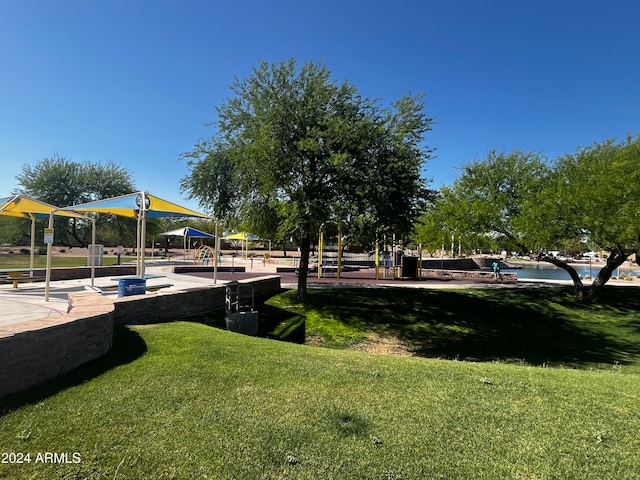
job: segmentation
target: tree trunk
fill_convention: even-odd
[[[599,272],[597,276],[593,281],[592,284],[587,293],[582,300],[588,303],[596,303],[600,297],[604,286],[611,277],[613,273],[618,267],[622,265],[629,255],[631,253],[614,250],[610,252],[610,254],[604,267]]]
[[[83,236],[81,238],[77,223],[77,218],[73,218],[71,224],[71,229],[64,228],[60,230],[67,232],[76,242],[79,246],[83,247],[88,245],[89,243],[86,238],[86,232],[83,232]]]
[[[298,281],[297,302],[306,303],[308,299],[307,292],[307,280],[310,251],[310,226],[308,222],[306,222],[301,226],[300,249],[300,262],[298,272]]]
[[[538,260],[546,261],[568,272],[574,284],[574,288],[577,299],[585,303],[596,303],[599,299],[605,285],[611,277],[613,273],[627,258],[633,252],[621,251],[617,249],[613,249],[607,259],[606,265],[602,268],[590,286],[585,286],[575,269],[567,263],[556,258],[544,256],[540,256]]]
[[[566,262],[553,257],[547,256],[539,256],[538,259],[540,261],[544,261],[552,264],[566,271],[570,275],[572,282],[573,280],[575,294],[577,299],[583,300],[585,293],[585,288],[581,278],[575,269],[570,265]]]

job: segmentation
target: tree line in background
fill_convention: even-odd
[[[370,248],[384,237],[394,235],[406,245],[419,244],[432,253],[454,242],[461,254],[504,251],[530,255],[565,269],[573,279],[578,298],[595,302],[616,268],[637,251],[640,243],[640,183],[637,165],[640,154],[640,136],[629,136],[623,141],[605,140],[550,161],[538,152],[490,152],[486,158],[463,165],[455,182],[437,192],[430,190],[423,168],[434,152],[424,143],[434,121],[424,113],[423,95],[406,95],[385,108],[378,101],[363,97],[352,84],[335,82],[324,65],[310,63],[300,66],[293,60],[274,64],[261,63],[247,79],[237,79],[231,86],[232,95],[217,107],[218,118],[213,136],[196,144],[192,151],[182,154],[190,171],[180,182],[181,189],[230,229],[249,231],[283,246],[292,238],[301,251],[298,298],[305,300],[309,256],[322,225],[340,226],[345,242]],[[113,163],[79,163],[57,155],[26,167],[18,177],[20,192],[55,205],[65,206],[123,195],[136,190],[130,171]],[[592,284],[586,287],[571,264],[549,252],[579,253],[596,248],[608,252],[606,264]],[[135,244],[135,221],[112,215],[95,215],[100,244]],[[90,225],[80,220],[56,219],[56,241],[62,244],[86,245],[90,238]],[[0,234],[3,243],[28,243],[29,227],[18,219],[2,218]],[[162,219],[147,222],[148,237],[175,226],[176,220]]]
[[[34,166],[24,165],[20,174],[16,176],[19,186],[12,194],[19,193],[56,206],[63,207],[120,196],[134,192],[136,188],[130,171],[112,162],[78,162],[56,154],[37,162]],[[136,220],[119,216],[95,213],[86,215],[95,219],[97,242],[106,245],[124,245],[128,246],[136,244]],[[86,246],[91,242],[92,226],[88,220],[54,217],[55,244],[70,246]],[[2,217],[0,221],[0,238],[2,242],[17,245],[30,245],[30,223],[20,218]],[[176,222],[172,219],[148,219],[147,230],[151,237],[168,229]],[[36,235],[36,244],[42,245],[44,236],[43,229],[48,226],[48,219],[37,220]]]
[[[132,192],[135,188],[131,173],[113,162],[102,163],[98,162],[77,162],[55,154],[51,157],[42,159],[33,166],[24,165],[20,174],[16,176],[19,186],[12,194],[20,193],[55,206],[63,207],[112,197]],[[68,219],[57,217],[53,220],[56,236],[56,243],[72,246],[87,246],[91,240],[91,222],[81,219]],[[99,215],[94,216],[101,241],[106,244],[112,241],[129,239],[133,235],[135,245],[135,221],[111,215]],[[3,217],[0,226],[3,243],[30,244],[30,228],[28,223],[21,219]],[[43,229],[48,225],[48,220],[39,220],[37,224],[37,239],[40,244],[43,239]]]

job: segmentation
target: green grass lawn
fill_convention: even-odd
[[[270,322],[285,319],[277,328],[283,334],[287,324],[316,337],[321,335],[329,349],[239,335],[201,324],[184,322],[117,329],[114,349],[104,357],[46,385],[1,401],[0,437],[3,452],[30,452],[31,464],[0,464],[1,479],[422,479],[634,479],[640,470],[640,380],[636,342],[639,331],[636,290],[626,290],[629,300],[615,291],[608,306],[584,307],[571,302],[569,292],[553,289],[528,290],[410,291],[314,290],[310,307],[296,306],[288,293],[273,299],[265,314]],[[367,354],[345,349],[366,340],[368,331],[403,338],[422,356],[437,354],[482,360],[477,362]],[[550,344],[549,362],[570,363],[581,368],[543,368],[536,362],[488,361],[493,357],[518,358],[521,352],[500,339],[500,328],[513,343],[533,331],[552,330],[539,335],[528,351],[543,356],[544,345],[558,334],[562,339]],[[80,463],[58,464],[34,463],[38,452],[66,452]],[[398,298],[390,307],[384,298]],[[321,329],[324,314],[329,327]],[[536,328],[526,323],[544,321]],[[560,352],[563,341],[569,354]]]
[[[366,344],[371,335],[398,340],[413,355],[436,358],[482,361],[499,361],[537,365],[608,369],[619,364],[640,374],[640,290],[636,287],[608,287],[601,304],[585,305],[576,301],[570,288],[481,288],[465,290],[443,290],[400,288],[327,288],[311,290],[309,305],[296,304],[294,291],[286,292],[269,300],[263,310],[266,315],[273,317],[271,335],[285,338],[299,325],[304,332],[303,336],[327,347],[348,348]]]

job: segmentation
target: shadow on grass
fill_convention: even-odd
[[[305,323],[305,317],[287,310],[260,302],[255,307],[259,314],[258,336],[293,343],[304,344],[306,336]],[[225,317],[224,310],[213,314],[209,314],[190,318],[187,320],[202,323],[215,328],[226,329]]]
[[[338,318],[344,323],[360,331],[395,337],[407,344],[418,356],[480,361],[506,360],[540,364],[548,363],[581,366],[597,363],[637,363],[640,356],[640,322],[638,316],[640,305],[636,289],[610,288],[600,305],[584,305],[576,302],[570,289],[557,288],[505,289],[478,289],[471,291],[452,291],[396,288],[380,289],[349,289],[331,288],[312,290],[308,307],[317,311],[323,316]]]
[[[124,326],[114,326],[113,347],[104,355],[54,379],[0,399],[0,416],[22,406],[37,403],[65,389],[82,384],[118,366],[127,364],[142,356],[147,350],[146,344],[139,334]]]
[[[261,306],[260,315],[260,334],[265,337],[289,342],[293,343],[304,344],[306,339],[306,325],[304,316],[284,309],[265,304]]]

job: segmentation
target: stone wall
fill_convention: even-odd
[[[161,291],[154,295],[138,295],[118,298],[114,300],[115,309],[114,324],[145,324],[172,321],[177,318],[187,318],[205,314],[225,308],[225,285],[221,285],[183,290],[169,290]],[[237,281],[240,287],[240,296],[245,299],[251,296],[252,286],[255,291],[256,301],[263,300],[280,292],[281,287],[280,276],[267,276]]]
[[[462,258],[431,258],[422,260],[422,268],[425,269],[466,270],[491,270],[491,267],[494,261],[499,261],[502,269],[508,267],[500,257],[484,256],[474,256],[476,257]]]
[[[493,271],[479,270],[452,270],[430,269],[423,269],[421,272],[422,278],[426,279],[451,280],[463,280],[475,282],[496,282]],[[516,283],[518,278],[517,273],[501,273],[501,283]]]
[[[114,307],[111,300],[92,293],[70,294],[70,313],[59,317],[50,317],[40,320],[33,320],[0,327],[0,397],[38,384],[54,378],[104,354],[111,348],[113,333],[113,316]]]
[[[95,292],[82,292],[69,294],[69,312],[65,315],[18,323],[0,327],[0,397],[22,390],[54,378],[104,354],[111,348],[114,324],[139,324],[165,322],[180,318],[187,318],[223,309],[225,305],[225,285],[216,286],[141,295],[112,299]],[[250,296],[253,285],[256,300],[262,300],[280,292],[280,276],[269,276],[239,281],[241,297]]]
[[[62,280],[67,280],[91,278],[91,271],[90,267],[59,267],[51,269],[51,281]],[[113,265],[111,266],[95,266],[95,277],[97,277],[136,275],[136,265]],[[34,276],[38,277],[41,281],[45,281],[46,269],[33,269]]]
[[[61,268],[51,268],[51,280],[67,280],[87,278],[91,278],[91,271],[90,267],[65,267]],[[134,275],[136,274],[136,265],[115,265],[111,266],[95,266],[95,277],[117,276]],[[41,275],[44,277],[45,273],[43,269]]]
[[[480,266],[474,258],[459,258],[455,259],[449,258],[440,259],[433,258],[431,259],[422,259],[422,269],[434,269],[457,270],[474,270],[480,268]]]
[[[173,273],[180,274],[192,273],[201,272],[207,272],[207,273],[215,271],[215,267],[211,265],[207,265],[203,266],[199,265],[188,265],[186,266],[177,266],[173,267]],[[246,272],[246,266],[218,266],[217,271],[220,272]]]

